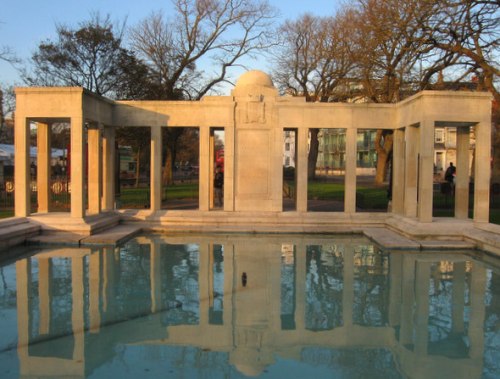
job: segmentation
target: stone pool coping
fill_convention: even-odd
[[[73,220],[65,213],[58,213],[0,220],[0,252],[12,246],[26,244],[41,245],[94,246],[118,245],[142,232],[179,233],[298,234],[362,234],[386,250],[433,251],[447,251],[476,249],[500,257],[500,226],[486,223],[475,223],[471,220],[458,220],[454,218],[436,218],[430,223],[422,223],[417,220],[383,213],[332,214],[328,212],[302,213],[298,212],[262,213],[257,212],[241,214],[218,211],[205,212],[199,211],[186,212],[176,211],[149,212],[128,210],[95,217],[89,217],[84,220]]]

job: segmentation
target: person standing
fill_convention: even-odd
[[[214,179],[214,196],[218,207],[222,207],[223,203],[223,195],[224,175],[222,171],[221,172],[221,167],[217,164]]]

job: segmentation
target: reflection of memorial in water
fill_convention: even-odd
[[[339,366],[348,361],[360,372],[370,373],[374,358],[380,369],[420,378],[480,378],[483,368],[486,272],[483,265],[464,255],[424,255],[380,252],[367,241],[341,236],[333,238],[314,237],[314,245],[308,242],[307,236],[270,236],[265,239],[239,236],[171,237],[148,236],[139,238],[122,249],[69,249],[51,250],[17,262],[18,352],[22,377],[39,376],[68,376],[83,377],[114,358],[118,346],[155,346],[162,345],[199,348],[198,364],[210,369],[210,364],[219,365],[221,359],[246,375],[256,375],[275,362],[276,358]],[[244,272],[247,278],[246,284],[241,280]]]

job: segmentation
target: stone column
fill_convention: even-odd
[[[235,207],[235,195],[234,191],[235,185],[235,162],[235,127],[234,122],[233,124],[224,128],[225,143],[224,144],[224,211],[234,211]]]
[[[405,134],[404,129],[398,129],[394,131],[393,155],[392,164],[392,213],[400,215],[404,215],[404,205],[405,183],[404,179],[405,177],[405,142],[404,144]]]
[[[419,131],[420,131],[420,150],[418,189],[418,217],[420,222],[432,222],[433,200],[433,183],[434,161],[434,120],[424,120],[420,125]]]
[[[417,198],[418,189],[417,191],[418,171],[418,147],[419,143],[418,138],[418,127],[411,126],[406,128],[405,133],[405,155],[404,186],[404,216],[409,217],[417,217]]]
[[[153,213],[161,209],[162,187],[162,131],[160,126],[155,126],[151,128],[151,149],[150,156],[151,154],[150,171],[150,208]]]
[[[30,185],[30,132],[29,121],[21,111],[20,103],[16,109],[15,126],[15,136],[14,140],[15,152],[15,163],[14,167],[15,183],[15,217],[25,217],[30,215],[31,211],[31,207],[30,194],[31,190]]]
[[[51,274],[52,262],[50,258],[38,258],[39,276],[39,309],[40,313],[39,328],[39,334],[46,335],[50,333],[50,327],[52,291],[52,279]]]
[[[307,212],[308,170],[308,136],[309,130],[306,128],[297,129],[297,150],[296,173],[296,208],[298,212]]]
[[[477,124],[475,127],[475,134],[476,138],[475,145],[475,156],[474,179],[474,222],[489,223],[489,213],[490,181],[491,169],[490,165],[491,159],[491,119],[485,119]]]
[[[345,172],[344,213],[352,213],[356,212],[356,165],[357,143],[357,129],[353,128],[346,129],[346,153]]]
[[[100,251],[93,251],[89,258],[89,325],[89,329],[91,333],[99,333],[101,323],[100,306],[101,263]]]
[[[102,161],[102,177],[103,175],[102,188],[103,195],[102,197],[101,208],[104,210],[109,211],[114,209],[115,181],[115,128],[110,126],[105,126],[103,130],[102,151],[103,158]]]
[[[85,215],[85,183],[86,163],[84,146],[85,148],[85,129],[84,120],[82,116],[71,117],[71,149],[70,156],[71,200],[71,217],[76,218],[83,218]]]
[[[161,296],[161,285],[162,281],[161,270],[161,245],[159,240],[153,239],[150,244],[150,268],[151,302],[151,313],[154,314],[158,312],[162,311]]]
[[[88,130],[88,208],[89,214],[99,214],[101,210],[102,178],[102,155],[101,142],[100,129],[98,124],[91,124]]]
[[[470,132],[469,127],[457,127],[457,157],[456,166],[455,189],[455,218],[462,219],[468,219],[469,197],[469,158]]]
[[[199,210],[206,211],[210,210],[210,187],[211,189],[210,177],[214,174],[210,172],[210,164],[213,160],[213,155],[210,154],[211,151],[210,146],[210,128],[206,126],[200,126],[199,131]]]
[[[209,143],[209,147],[208,170],[209,174],[208,185],[209,193],[208,197],[209,209],[214,209],[214,184],[215,164],[214,160],[215,156],[215,129],[210,129]],[[200,168],[201,171],[201,165]]]
[[[36,182],[37,186],[38,210],[38,213],[45,213],[50,211],[50,187],[51,165],[51,124],[38,122],[37,125],[37,178]]]

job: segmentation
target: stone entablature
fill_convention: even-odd
[[[208,96],[199,101],[113,101],[95,95],[81,88],[18,88],[16,116],[16,202],[15,215],[21,217],[30,215],[29,180],[29,126],[32,121],[38,123],[39,169],[39,212],[48,212],[48,187],[42,183],[49,178],[47,169],[50,124],[59,121],[70,122],[72,154],[71,192],[71,216],[80,218],[114,208],[114,127],[151,127],[151,213],[161,212],[161,127],[198,127],[200,136],[199,211],[209,211],[213,170],[211,129],[222,128],[225,134],[225,163],[224,212],[282,212],[283,154],[283,131],[293,129],[297,134],[296,157],[296,213],[307,212],[307,170],[308,132],[310,128],[342,128],[346,130],[346,162],[344,214],[356,214],[356,134],[359,129],[390,129],[395,131],[394,146],[394,171],[392,213],[424,222],[432,222],[432,204],[434,153],[434,130],[436,126],[448,125],[457,127],[457,174],[455,214],[457,218],[467,218],[469,179],[468,170],[460,170],[460,161],[469,160],[469,129],[474,125],[476,136],[475,162],[474,221],[487,223],[489,216],[489,192],[490,170],[489,166],[491,139],[491,98],[489,94],[474,92],[425,91],[397,104],[307,103],[304,98],[280,97],[269,76],[261,71],[249,71],[241,76],[230,96]],[[89,150],[88,210],[85,205],[83,161],[85,135]]]

